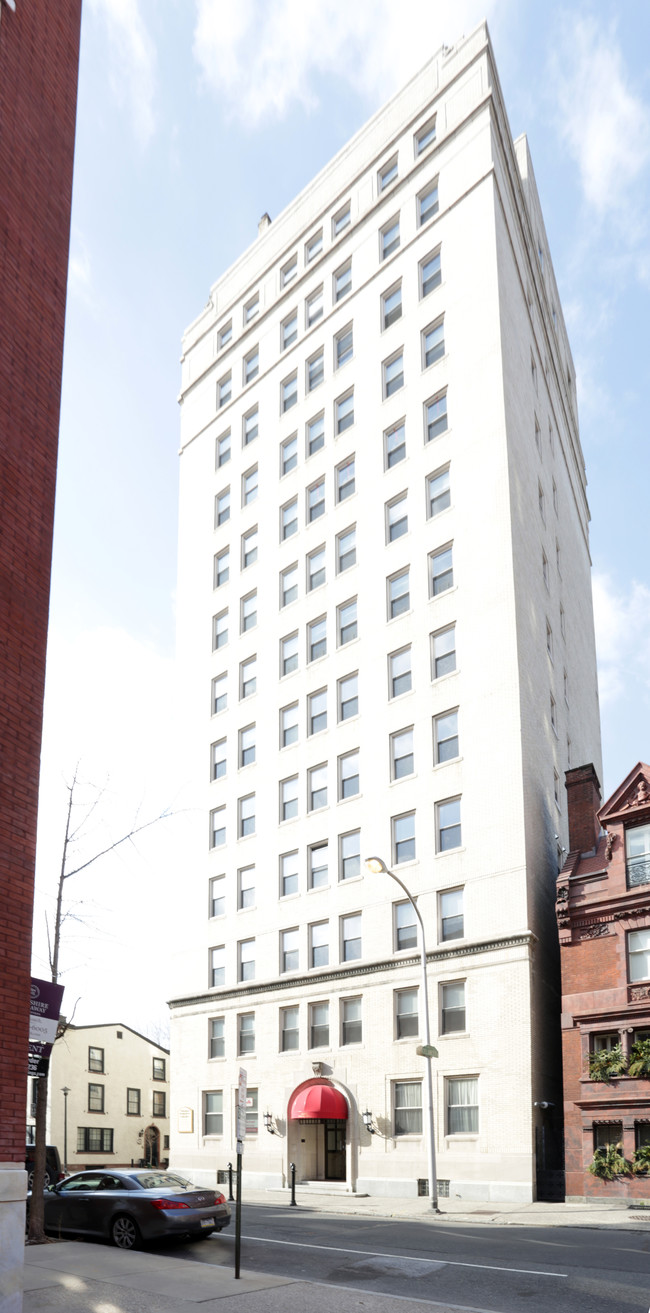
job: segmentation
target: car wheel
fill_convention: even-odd
[[[114,1219],[111,1228],[111,1238],[114,1245],[125,1250],[131,1250],[140,1248],[142,1243],[139,1229],[133,1219],[125,1215],[120,1215]]]

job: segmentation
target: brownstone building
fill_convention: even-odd
[[[638,763],[609,800],[601,806],[600,787],[592,764],[566,772],[570,853],[558,878],[556,907],[561,950],[566,1190],[567,1198],[612,1197],[650,1199],[650,766]]]
[[[0,1304],[12,1311],[21,1307],[17,1275],[22,1263],[25,1181],[25,1129],[34,866],[40,751],[69,239],[79,48],[81,0],[0,0],[0,690],[0,1007],[2,1038],[0,1053]]]

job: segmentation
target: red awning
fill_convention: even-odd
[[[294,1096],[290,1109],[289,1115],[290,1119],[295,1120],[304,1118],[338,1120],[346,1120],[348,1115],[347,1104],[345,1099],[341,1093],[329,1085],[319,1083],[307,1087]]]

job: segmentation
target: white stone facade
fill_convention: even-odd
[[[208,305],[185,335],[182,366],[178,628],[188,760],[199,816],[187,843],[172,1012],[172,1164],[206,1184],[233,1157],[236,1087],[240,1064],[254,1093],[244,1163],[250,1182],[281,1186],[295,1161],[299,1180],[336,1176],[358,1192],[414,1194],[428,1169],[416,1104],[424,1065],[398,993],[418,987],[419,957],[407,920],[398,926],[400,890],[388,877],[364,874],[363,858],[374,852],[395,868],[417,900],[427,928],[432,1035],[439,1052],[434,1087],[438,1177],[462,1198],[530,1200],[535,1191],[535,1101],[560,1101],[553,899],[559,848],[567,846],[563,774],[570,762],[600,759],[585,472],[578,434],[573,366],[525,139],[511,139],[485,25],[456,47],[440,53],[366,126],[213,287]],[[324,1154],[325,1130],[288,1117],[294,1091],[319,1078],[339,1089],[346,1098],[345,1153]],[[373,1113],[374,1135],[362,1126],[366,1109]],[[328,882],[320,871],[328,842]]]

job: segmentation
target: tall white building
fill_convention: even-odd
[[[561,1104],[557,1036],[559,1017],[554,899],[559,850],[568,846],[563,778],[567,765],[600,759],[585,471],[578,433],[574,372],[526,140],[511,138],[486,26],[449,50],[443,49],[379,112],[276,220],[263,219],[257,240],[212,287],[208,304],[185,334],[182,361],[179,628],[188,753],[195,783],[196,819],[186,852],[172,1013],[172,1164],[205,1182],[233,1156],[237,1070],[246,1067],[249,1091],[245,1172],[253,1185],[281,1186],[295,1161],[299,1180],[328,1180],[364,1192],[414,1194],[427,1172],[423,1133],[419,963],[415,919],[393,880],[365,872],[363,858],[378,853],[416,895],[426,926],[435,1064],[435,1121],[439,1179],[462,1198],[531,1200],[535,1191],[536,1102]]]

